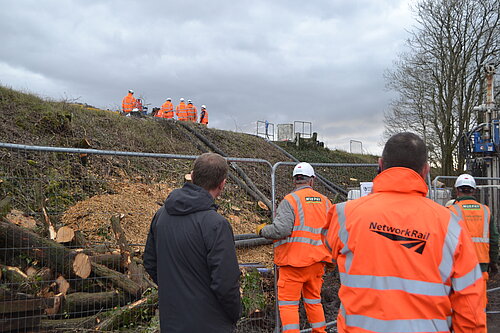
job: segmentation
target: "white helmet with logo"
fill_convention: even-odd
[[[313,168],[309,163],[305,162],[300,162],[302,163],[297,164],[294,169],[293,172],[293,176],[299,175],[303,175],[309,177],[315,177],[314,169]]]
[[[475,189],[476,188],[476,184],[475,180],[471,175],[467,174],[461,174],[457,179],[455,183],[455,187],[457,188],[463,186],[467,186],[471,187]]]

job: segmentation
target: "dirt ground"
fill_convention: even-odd
[[[92,243],[108,242],[114,245],[115,241],[113,232],[110,225],[110,218],[114,215],[122,215],[121,224],[129,242],[133,244],[145,244],[152,217],[163,204],[164,200],[173,189],[172,184],[115,183],[110,183],[114,193],[94,196],[71,207],[64,213],[61,219],[62,223],[82,232],[86,239]],[[249,201],[236,201],[229,196],[217,200],[219,207],[219,211],[231,224],[234,234],[240,234],[253,233],[256,227],[265,218],[253,208],[259,204]],[[272,268],[273,256],[272,245],[243,249],[237,249],[238,260],[243,263],[260,263]]]

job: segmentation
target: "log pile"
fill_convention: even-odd
[[[120,216],[114,216],[110,222],[119,245],[118,249],[95,247],[90,247],[80,232],[64,225],[56,231],[46,214],[42,215],[45,220],[39,221],[41,228],[33,227],[32,218],[26,223],[17,211],[15,215],[1,214],[0,220],[0,332],[77,329],[109,330],[116,329],[127,323],[137,323],[139,319],[154,315],[158,298],[155,285],[145,271],[141,260],[129,245],[120,224]]]

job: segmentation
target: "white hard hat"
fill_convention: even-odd
[[[168,99],[167,97],[167,101],[171,101],[171,100],[170,96]]]
[[[293,176],[299,175],[303,175],[309,177],[315,177],[314,169],[313,168],[309,163],[305,162],[300,162],[302,163],[297,164],[294,169],[293,172]]]
[[[134,94],[134,91],[130,89],[129,91],[128,89],[128,92]]]
[[[190,100],[188,100],[188,103],[192,103],[192,101]]]
[[[180,101],[183,102],[184,102],[184,98],[180,98]]]
[[[201,106],[202,109],[206,109],[206,106],[204,105]]]
[[[467,174],[461,174],[457,179],[455,183],[455,187],[457,188],[463,186],[468,186],[474,188],[476,188],[476,184],[475,180],[471,175]]]

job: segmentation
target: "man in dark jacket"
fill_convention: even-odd
[[[225,185],[228,168],[226,160],[217,153],[205,153],[195,160],[192,176],[192,183],[187,183],[180,189],[175,190],[169,195],[164,204],[155,215],[151,224],[144,255],[144,267],[159,287],[160,323],[162,332],[232,332],[240,314],[239,269],[234,244],[234,239],[231,226],[224,217],[217,213],[214,199],[220,195]]]

